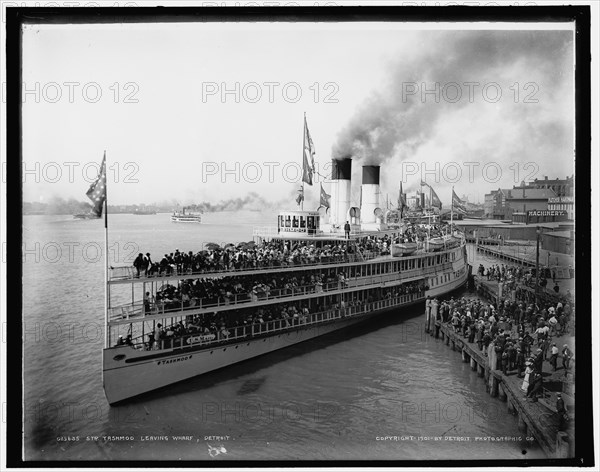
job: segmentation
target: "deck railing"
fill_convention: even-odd
[[[395,282],[421,276],[431,275],[443,270],[451,269],[452,263],[448,262],[440,265],[423,268],[418,268],[398,273],[390,273],[361,277],[348,278],[343,281],[338,281],[321,284],[312,284],[303,286],[270,290],[259,294],[250,293],[234,294],[230,297],[222,297],[205,299],[193,298],[186,302],[176,301],[169,304],[158,302],[154,302],[150,304],[149,310],[145,310],[143,302],[138,303],[121,305],[109,308],[109,316],[110,320],[127,319],[144,316],[159,315],[165,315],[194,310],[219,308],[226,306],[232,307],[249,303],[255,303],[306,295],[322,293],[349,288],[365,287],[371,285],[382,285],[389,282]]]
[[[132,348],[139,350],[159,350],[197,346],[207,346],[223,344],[279,332],[291,331],[297,328],[324,323],[343,318],[358,316],[387,308],[391,308],[424,299],[424,292],[420,291],[380,300],[373,302],[342,308],[332,309],[321,312],[305,315],[298,312],[298,316],[284,319],[279,319],[247,325],[240,325],[208,334],[197,333],[171,337],[154,342],[152,347],[144,338],[149,334],[140,335],[132,338]],[[172,323],[176,324],[179,320],[175,318]]]
[[[357,254],[347,254],[336,256],[327,256],[311,262],[272,261],[268,264],[264,263],[253,267],[241,267],[239,268],[220,266],[214,268],[198,270],[189,269],[185,270],[179,270],[175,267],[170,267],[170,273],[163,273],[145,277],[142,273],[138,278],[137,271],[133,266],[124,266],[110,267],[109,281],[124,281],[129,280],[133,281],[143,278],[147,278],[151,280],[163,279],[167,279],[175,277],[188,278],[191,276],[212,275],[224,275],[241,274],[247,272],[251,273],[258,271],[272,271],[280,269],[302,268],[359,262],[367,260],[372,260],[383,255],[379,252],[368,251],[370,252],[362,252],[362,257]]]

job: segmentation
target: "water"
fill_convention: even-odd
[[[118,407],[109,407],[102,391],[103,302],[104,259],[98,251],[104,247],[103,221],[77,221],[68,216],[24,216],[23,238],[26,250],[23,279],[24,328],[25,458],[40,460],[111,460],[344,459],[532,459],[545,457],[539,446],[526,441],[475,441],[486,436],[520,438],[515,418],[506,413],[506,404],[487,395],[483,381],[445,345],[423,333],[423,307],[391,313],[365,325],[335,333],[154,392]],[[110,215],[109,253],[111,266],[130,263],[138,252],[150,252],[157,260],[164,252],[198,250],[207,242],[251,241],[253,225],[271,225],[270,216],[255,212],[205,214],[201,225],[171,223],[169,215]],[[468,437],[470,442],[450,441],[451,437]],[[419,440],[420,435],[442,439]]]

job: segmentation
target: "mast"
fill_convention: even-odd
[[[306,114],[304,111],[304,121],[303,136],[303,140],[302,157],[303,167],[304,167],[306,159]],[[302,198],[300,203],[302,212],[303,211],[304,195],[304,173],[305,169],[303,169],[302,188],[302,195],[301,193]]]
[[[110,343],[109,316],[108,314],[110,298],[109,288],[108,263],[108,213],[107,192],[108,182],[106,179],[105,186],[104,215],[104,224],[105,232],[104,230],[105,248],[104,252],[105,256],[104,258],[105,266],[105,311],[104,315],[105,321],[105,348],[108,348]],[[104,151],[104,163],[106,167],[106,151]]]
[[[453,212],[454,194],[454,186],[452,186],[451,206],[451,217],[450,230],[451,234],[453,233],[452,229],[453,221]]]

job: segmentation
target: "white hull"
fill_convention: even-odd
[[[387,308],[362,315],[351,316],[327,323],[306,326],[292,331],[244,340],[223,346],[214,346],[194,351],[168,350],[170,351],[136,351],[127,346],[122,346],[104,349],[104,390],[109,403],[111,404],[193,377],[308,340],[355,324],[381,313],[403,308],[408,305],[394,308]],[[152,359],[126,363],[126,359],[133,359],[152,355],[160,356]],[[114,357],[121,355],[128,356],[122,360],[114,360]]]
[[[172,215],[171,220],[172,222],[185,223],[201,223],[201,217],[192,217],[188,218],[182,217],[173,217]]]
[[[391,300],[380,300],[368,313],[352,315],[324,322],[302,325],[289,330],[275,331],[258,336],[242,338],[225,345],[196,346],[183,348],[146,351],[134,349],[128,346],[119,346],[103,349],[104,388],[108,403],[113,404],[144,393],[255,357],[335,331],[366,320],[386,312],[399,311],[411,305],[424,302],[424,298],[394,305]],[[432,297],[439,297],[459,288],[466,283],[469,273],[466,262],[466,257],[461,257],[444,271],[424,277],[429,288],[424,295]]]

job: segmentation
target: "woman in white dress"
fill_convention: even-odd
[[[526,366],[524,378],[524,380],[520,389],[526,393],[527,393],[529,385],[530,373],[531,375],[534,371],[532,367],[532,363],[528,360],[525,364]]]

